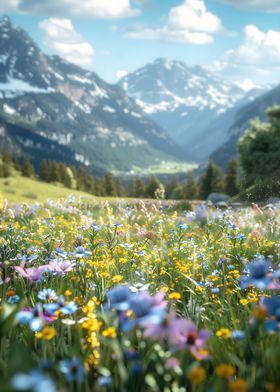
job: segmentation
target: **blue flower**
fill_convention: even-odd
[[[252,285],[258,288],[263,290],[268,288],[272,281],[271,277],[267,275],[267,274],[269,270],[269,264],[262,258],[258,258],[257,260],[249,264],[248,263],[247,276],[245,275],[241,276],[240,281],[240,285],[242,289],[245,289],[249,287],[249,285]]]
[[[47,301],[51,300],[55,300],[57,299],[57,295],[55,291],[53,289],[49,288],[48,289],[44,288],[43,290],[39,291],[38,296],[39,299]]]
[[[79,359],[75,358],[71,359],[67,359],[60,361],[59,365],[60,371],[64,374],[65,378],[68,382],[72,382],[74,381],[79,383],[83,383],[85,378],[85,371],[84,367],[82,363]]]
[[[58,254],[58,256],[62,258],[66,258],[67,256],[67,252],[63,251],[62,248],[58,248],[54,251]]]
[[[20,301],[20,297],[17,295],[12,296],[8,297],[7,302],[11,304],[15,304],[19,302]]]
[[[79,246],[76,248],[76,252],[75,256],[79,258],[83,258],[88,256],[92,253],[90,251],[86,251],[83,246]]]
[[[127,314],[123,313],[120,318],[121,331],[127,332],[135,326],[138,325],[144,326],[150,324],[160,324],[165,316],[166,310],[166,302],[164,299],[165,294],[162,292],[158,292],[155,296],[151,296],[146,290],[137,294],[131,295],[129,302],[129,309],[133,311],[133,318],[128,317]]]
[[[108,303],[107,307],[109,308],[107,309],[115,309],[119,311],[125,311],[129,309],[129,303],[130,299],[133,294],[130,289],[128,285],[118,285],[111,289],[107,292]]]
[[[40,303],[35,305],[34,309],[23,309],[18,312],[16,316],[17,321],[21,324],[28,324],[31,330],[36,332],[41,330],[43,327],[43,320],[44,322],[43,315],[43,311],[42,306]]]
[[[95,232],[96,230],[96,232],[101,230],[101,226],[95,223],[94,224],[93,222],[92,227],[94,230]]]
[[[243,339],[245,337],[245,333],[243,331],[239,330],[234,330],[231,332],[231,336],[233,340],[238,340],[238,341]]]
[[[44,308],[48,314],[52,315],[53,314],[57,311],[59,310],[61,312],[66,315],[68,315],[72,314],[76,312],[78,308],[78,305],[73,301],[70,302],[66,304],[64,296],[59,296],[56,303],[52,303],[46,304],[45,303]]]
[[[278,325],[280,321],[280,296],[273,296],[271,297],[266,297],[262,299],[261,304],[261,305],[265,307],[268,313],[268,317],[271,318],[266,322],[265,326],[267,331],[272,332],[277,332],[279,328],[278,329]]]
[[[98,378],[98,384],[100,387],[104,387],[105,388],[110,386],[112,382],[112,378],[108,376],[102,376]]]
[[[19,390],[30,390],[33,392],[56,392],[56,388],[54,382],[50,378],[45,375],[39,370],[32,370],[29,374],[19,373],[13,376],[12,381],[12,385],[14,389]]]
[[[188,225],[182,222],[179,222],[178,225],[177,225],[180,230],[184,230],[187,229]]]

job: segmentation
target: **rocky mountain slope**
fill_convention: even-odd
[[[173,140],[130,98],[119,87],[106,83],[93,72],[87,71],[56,56],[46,56],[23,29],[13,24],[7,16],[0,19],[0,144],[7,147],[12,146],[19,153],[27,153],[34,159],[56,156],[56,160],[62,160],[85,165],[97,170],[117,170],[130,171],[134,166],[143,167],[160,162],[165,159],[187,158]]]
[[[160,124],[174,141],[183,145],[186,151],[191,151],[201,161],[207,159],[209,155],[227,140],[227,134],[225,130],[233,119],[238,108],[252,100],[264,90],[256,89],[246,92],[236,84],[227,82],[199,66],[190,67],[180,61],[170,61],[161,58],[124,77],[118,83],[129,96],[133,97],[145,113]]]
[[[253,119],[258,118],[262,121],[267,121],[266,110],[273,105],[280,105],[280,85],[267,92],[254,100],[254,101],[240,108],[235,115],[234,120],[231,125],[227,131],[228,139],[224,144],[211,155],[211,158],[218,163],[222,167],[226,168],[228,161],[237,155],[236,145],[240,137],[244,134],[245,130],[249,128],[250,123]]]

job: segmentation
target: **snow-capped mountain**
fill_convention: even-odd
[[[171,61],[160,58],[153,62],[122,78],[118,83],[129,96],[135,99],[137,104],[142,108],[144,112],[160,124],[173,140],[185,146],[186,150],[191,150],[200,160],[207,159],[210,153],[220,146],[227,138],[226,133],[219,134],[217,139],[214,130],[209,128],[220,118],[228,118],[223,114],[229,110],[234,117],[235,108],[249,102],[264,90],[254,89],[247,92],[237,84],[224,81],[214,74],[199,66],[189,67],[182,61]],[[200,144],[205,136],[209,142],[201,149]]]
[[[168,159],[182,156],[180,150],[168,135],[150,118],[144,113],[142,109],[117,86],[111,85],[102,80],[93,72],[87,71],[56,56],[46,56],[24,30],[13,24],[8,17],[3,17],[0,22],[0,144],[19,153],[28,153],[35,161],[38,157],[45,158],[55,155],[57,160],[66,160],[72,163],[81,163],[93,168],[128,170],[135,166],[142,166],[159,163],[163,159]]]
[[[267,121],[266,110],[270,107],[276,105],[280,105],[280,84],[272,89],[258,97],[254,100],[246,105],[239,108],[236,113],[234,119],[228,126],[226,131],[228,138],[226,142],[211,155],[211,158],[218,163],[221,167],[226,168],[229,160],[237,156],[237,151],[236,146],[239,139],[250,126],[250,123],[253,119],[258,118],[262,121]]]

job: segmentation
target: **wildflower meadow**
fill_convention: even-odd
[[[127,392],[148,391],[165,392],[204,391],[215,392],[280,391],[280,333],[280,263],[280,209],[272,205],[262,209],[258,206],[221,209],[203,204],[196,205],[191,209],[184,209],[182,204],[162,201],[121,201],[84,203],[81,199],[70,198],[64,201],[33,205],[22,204],[12,207],[2,203],[0,229],[0,288],[1,292],[0,333],[0,390],[45,392],[64,391],[114,391]]]

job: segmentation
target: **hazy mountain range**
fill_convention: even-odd
[[[182,62],[158,59],[121,79],[117,85],[106,83],[98,75],[70,63],[58,57],[45,55],[25,31],[12,23],[8,16],[0,19],[0,148],[9,149],[18,154],[27,154],[35,161],[42,159],[54,159],[76,164],[83,164],[96,171],[112,170],[124,172],[159,164],[163,161],[190,161],[205,162],[211,156],[224,167],[228,158],[235,154],[234,146],[238,138],[248,126],[250,119],[259,116],[264,119],[266,106],[280,102],[280,87],[267,92],[268,87],[257,87],[247,92],[237,84],[227,82],[199,66],[189,67]]]
[[[158,122],[173,140],[183,146],[184,150],[194,155],[199,162],[207,159],[211,153],[227,141],[228,136],[224,129],[224,125],[232,122],[236,113],[240,107],[252,101],[257,96],[264,92],[265,88],[257,87],[247,92],[236,84],[227,82],[199,66],[189,67],[181,61],[170,61],[160,58],[121,79],[119,85],[126,91],[129,96],[134,98],[140,107],[157,122]]]

